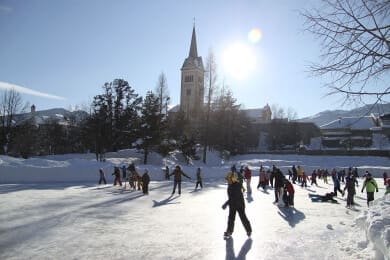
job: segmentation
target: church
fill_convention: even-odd
[[[180,104],[174,107],[170,111],[170,113],[175,113],[180,110],[183,111],[187,119],[197,119],[201,113],[204,106],[205,81],[204,80],[205,71],[202,57],[198,55],[195,25],[193,27],[191,40],[188,57],[185,59],[181,69],[181,81]],[[268,104],[262,108],[252,109],[243,109],[242,111],[250,118],[253,123],[266,122],[271,120],[272,114],[271,110]]]

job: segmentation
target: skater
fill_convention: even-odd
[[[178,192],[179,196],[181,193],[181,177],[182,175],[189,179],[192,179],[184,173],[179,165],[177,165],[174,170],[170,175],[170,176],[174,175],[174,185],[172,193],[172,195],[174,194],[177,186],[178,186]]]
[[[302,182],[302,178],[303,170],[299,164],[297,167],[298,168],[297,171],[298,179],[298,183],[301,183]]]
[[[202,187],[203,189],[202,180],[201,173],[201,169],[199,168],[197,168],[196,174],[197,180],[195,189],[199,188],[198,187],[199,184],[201,189]]]
[[[285,178],[281,170],[275,167],[274,174],[275,183],[274,187],[274,191],[275,199],[274,204],[278,203],[281,206],[283,202],[283,198],[282,198],[284,190],[284,180]]]
[[[295,191],[293,186],[291,182],[289,180],[285,179],[285,186],[284,184],[285,192],[286,196],[285,207],[289,207],[289,206],[293,207],[294,205],[294,195]]]
[[[116,186],[118,182],[121,187],[122,185],[122,184],[120,176],[120,171],[119,167],[114,166],[116,167],[114,167],[114,172],[111,174],[116,177],[114,179],[114,184],[112,185]]]
[[[366,178],[363,184],[361,191],[363,194],[363,192],[366,187],[367,199],[367,205],[369,208],[370,202],[374,200],[374,193],[375,191],[378,192],[378,186],[375,180],[370,173],[367,173]]]
[[[386,186],[388,177],[387,172],[384,172],[383,175],[384,186]]]
[[[331,193],[326,193],[325,195],[321,195],[315,194],[310,193],[309,196],[311,198],[312,202],[319,202],[319,201],[323,202],[327,202],[329,201],[335,203],[339,203],[333,198],[337,195],[333,192],[329,192]]]
[[[169,168],[167,165],[165,168],[165,180],[169,180],[170,178],[169,172]]]
[[[334,187],[334,193],[337,198],[337,191],[339,191],[342,195],[343,197],[344,195],[344,191],[341,190],[340,186],[340,182],[336,175],[337,174],[332,174],[332,176]]]
[[[103,172],[103,168],[100,168],[99,171],[100,178],[99,180],[99,184],[100,186],[101,182],[104,182],[104,184],[107,184],[104,171]]]
[[[250,187],[251,181],[251,171],[248,166],[245,167],[244,176],[246,181],[247,193],[250,194],[252,193],[251,186]]]
[[[346,183],[344,189],[344,193],[346,189],[347,191],[347,203],[346,207],[351,209],[354,204],[354,195],[356,194],[355,185],[355,179],[351,171],[350,171],[346,179]]]
[[[316,170],[313,170],[311,177],[311,185],[312,187],[314,183],[318,188],[317,180],[315,179],[317,179],[317,175]]]
[[[251,225],[245,213],[245,204],[243,194],[241,190],[241,185],[233,175],[227,175],[228,186],[227,190],[228,196],[228,200],[223,204],[222,208],[225,209],[229,205],[229,214],[228,218],[227,229],[224,233],[224,237],[230,237],[234,230],[234,225],[236,213],[237,211],[244,227],[249,237],[251,236],[252,230]]]
[[[142,176],[142,188],[143,194],[148,195],[148,187],[150,182],[150,178],[148,174],[148,170],[146,169],[145,168],[144,174]]]
[[[126,167],[124,164],[121,169],[122,171],[122,181],[125,182],[126,182],[126,176],[127,178],[126,174],[127,176],[126,171]]]
[[[266,186],[266,174],[262,165],[260,166],[259,175],[259,182],[257,188],[262,187],[262,188],[265,192]]]
[[[302,170],[301,181],[301,187],[307,187],[307,176],[305,172],[303,171]]]
[[[292,167],[293,180],[292,178],[293,182],[293,184],[296,184],[297,178],[297,174],[298,176],[297,171],[294,164]]]

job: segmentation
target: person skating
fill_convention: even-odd
[[[275,167],[274,171],[273,172],[275,182],[274,187],[274,191],[275,199],[274,204],[278,203],[281,207],[283,202],[283,201],[282,197],[284,192],[284,180],[285,178],[283,174],[280,169]]]
[[[258,189],[260,187],[262,187],[264,191],[266,187],[266,174],[262,165],[260,166],[259,175],[259,182],[257,188]]]
[[[165,179],[168,180],[170,179],[169,171],[169,167],[167,165],[165,168]]]
[[[201,173],[201,169],[199,168],[197,168],[196,174],[197,180],[195,188],[196,190],[198,187],[199,184],[201,189],[202,188],[203,188]]]
[[[343,197],[344,195],[344,191],[341,190],[340,186],[340,182],[335,173],[333,174],[332,172],[332,178],[334,186],[334,193],[336,197],[337,195],[337,191],[339,191],[342,195]]]
[[[388,185],[387,184],[387,181],[388,177],[387,172],[384,172],[383,175],[384,186]]]
[[[344,193],[346,189],[347,191],[347,208],[351,208],[354,204],[354,195],[356,194],[355,185],[355,178],[352,173],[353,172],[349,172],[347,177],[346,179],[346,183],[344,189]]]
[[[99,171],[99,178],[100,176],[99,180],[99,184],[100,186],[101,182],[104,182],[104,184],[107,184],[106,177],[105,179],[105,174],[102,168],[100,168]]]
[[[285,179],[285,186],[286,198],[285,205],[286,207],[291,206],[293,207],[294,205],[294,195],[295,191],[293,186],[292,184],[289,180]]]
[[[293,180],[292,178],[293,182],[293,184],[296,184],[298,174],[296,168],[294,164],[292,167]]]
[[[229,213],[227,227],[226,232],[224,232],[224,236],[227,237],[231,236],[234,230],[234,225],[236,213],[237,211],[248,236],[250,236],[252,232],[251,225],[245,213],[245,204],[243,194],[241,189],[241,185],[233,175],[234,174],[229,174],[225,177],[228,182],[227,194],[228,192],[228,200],[223,204],[222,208],[225,209],[229,205]]]
[[[144,174],[142,176],[142,188],[143,194],[148,195],[148,187],[150,182],[150,178],[148,174],[148,170],[146,169],[145,168]]]
[[[303,171],[302,170],[301,181],[301,187],[307,187],[307,176],[305,172]]]
[[[311,187],[314,183],[318,188],[317,179],[317,175],[316,170],[313,170],[311,177]]]
[[[362,193],[366,187],[367,199],[367,205],[369,208],[370,202],[374,200],[374,193],[375,191],[378,192],[378,186],[375,180],[370,173],[367,173],[366,178],[363,184],[363,186],[361,190]]]
[[[251,186],[251,171],[248,166],[246,166],[244,172],[244,176],[246,181],[247,193],[250,194],[252,193]]]
[[[181,176],[185,176],[186,178],[191,179],[191,178],[184,173],[181,169],[181,167],[177,165],[174,170],[170,175],[170,176],[174,175],[174,185],[172,193],[172,195],[174,194],[177,186],[178,186],[178,193],[180,196],[181,192]]]
[[[122,185],[120,174],[120,170],[119,167],[114,167],[114,172],[111,174],[115,177],[114,180],[114,184],[112,185],[116,186],[118,182],[121,187]]]

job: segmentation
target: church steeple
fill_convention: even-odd
[[[189,54],[189,57],[196,58],[198,57],[197,49],[196,38],[195,28],[195,24],[194,23],[193,29],[191,43]]]
[[[204,69],[203,64],[202,57],[198,56],[196,40],[195,25],[194,23],[192,34],[191,44],[190,48],[189,55],[185,60],[181,69],[181,86],[180,109],[185,113],[187,118],[195,118],[199,116],[203,108],[204,92]]]

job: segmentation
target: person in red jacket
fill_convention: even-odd
[[[294,206],[294,195],[295,191],[293,186],[291,182],[289,180],[285,179],[285,184],[286,200],[285,205],[286,207],[290,206]]]
[[[251,194],[252,193],[251,186],[250,187],[251,181],[251,171],[248,166],[245,167],[244,176],[246,180],[247,192],[249,194]]]

